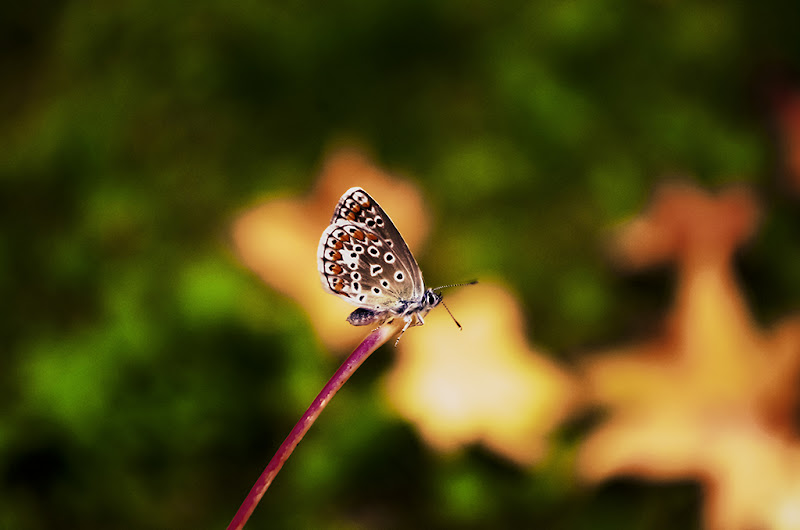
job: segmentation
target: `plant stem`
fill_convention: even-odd
[[[279,448],[253,487],[228,526],[226,530],[241,530],[244,526],[258,503],[286,461],[325,407],[336,393],[370,354],[387,341],[398,330],[396,325],[387,324],[379,327],[369,334],[359,345],[340,367],[323,388]]]

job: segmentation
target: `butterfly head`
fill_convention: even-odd
[[[438,305],[442,302],[442,298],[441,294],[437,293],[432,289],[427,289],[423,298],[423,307],[426,312]]]

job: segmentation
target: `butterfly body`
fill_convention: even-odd
[[[346,191],[339,201],[329,225],[323,233],[318,247],[318,268],[323,286],[329,292],[339,296],[358,307],[347,319],[350,324],[358,326],[380,324],[401,317],[405,324],[401,334],[409,327],[424,324],[423,317],[442,300],[441,295],[425,287],[420,268],[394,224],[378,204],[362,188],[354,187]]]

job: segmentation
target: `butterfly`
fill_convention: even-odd
[[[348,316],[347,321],[354,326],[380,324],[402,317],[405,323],[397,339],[410,327],[424,324],[423,316],[442,302],[442,296],[434,289],[426,288],[420,268],[393,222],[375,200],[360,187],[353,187],[346,191],[339,200],[329,225],[321,236],[318,249],[318,268],[323,286],[329,292],[358,307]]]

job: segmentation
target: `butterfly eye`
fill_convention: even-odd
[[[384,259],[386,263],[390,263],[394,262],[395,258],[393,254],[391,253],[387,253],[384,255]]]
[[[375,287],[372,289],[373,293],[377,295],[381,293],[381,290],[379,288]]]
[[[352,272],[351,274],[351,278],[353,281],[357,281],[361,279],[361,277],[360,273],[356,272]]]
[[[378,226],[383,226],[384,224],[384,222],[382,218],[378,216],[376,216],[375,219],[375,224]]]
[[[397,271],[394,276],[394,279],[399,282],[402,282],[404,279],[404,275],[401,271]]]
[[[388,288],[389,286],[389,282],[387,280],[383,280],[382,279],[381,284],[384,288]]]
[[[352,282],[351,285],[351,289],[356,292],[360,291],[360,284],[357,282]]]

